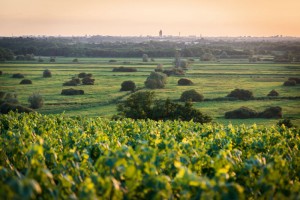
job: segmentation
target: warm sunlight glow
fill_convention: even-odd
[[[216,36],[243,36],[247,35],[256,36],[270,36],[277,35],[300,36],[300,0],[274,0],[270,1],[264,0],[175,0],[87,0],[51,0],[2,0],[0,3],[1,10],[0,17],[0,36],[37,35],[120,35],[144,36],[149,35],[155,36],[158,35],[158,31],[162,29],[164,35],[178,35],[180,31],[183,36],[191,35]]]

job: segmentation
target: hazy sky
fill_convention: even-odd
[[[150,35],[154,36],[158,35],[159,30],[162,29],[164,35],[180,35],[224,36],[243,36],[247,35],[256,36],[266,36],[279,35],[300,36],[300,0],[0,0],[0,36],[37,35],[117,35],[125,35],[129,36]]]

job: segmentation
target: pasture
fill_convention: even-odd
[[[64,113],[69,116],[74,116],[79,115],[91,117],[97,116],[111,118],[116,112],[116,104],[130,95],[130,92],[120,92],[121,84],[123,81],[130,80],[134,81],[139,89],[144,90],[144,82],[149,74],[155,69],[158,63],[162,63],[165,70],[172,67],[173,58],[156,59],[152,62],[142,62],[142,58],[79,58],[79,63],[72,63],[73,58],[57,57],[55,63],[50,63],[48,58],[44,58],[45,61],[41,63],[34,61],[10,62],[0,63],[0,70],[4,73],[0,77],[0,91],[16,93],[21,104],[26,106],[28,97],[34,92],[38,92],[45,98],[45,103],[43,107],[37,111],[44,114],[55,114]],[[281,106],[283,109],[283,116],[292,120],[293,124],[300,124],[300,99],[288,99],[292,97],[300,96],[300,85],[289,87],[283,86],[283,82],[290,77],[300,77],[300,64],[277,64],[265,62],[250,63],[246,60],[222,60],[219,62],[202,62],[195,58],[189,69],[184,77],[192,80],[195,84],[191,86],[178,86],[177,82],[182,76],[172,76],[168,78],[166,88],[155,90],[157,99],[164,99],[169,98],[175,101],[179,99],[182,92],[190,89],[194,89],[203,94],[205,99],[211,99],[208,101],[194,103],[195,107],[212,116],[214,122],[239,124],[243,123],[249,125],[254,123],[264,125],[274,125],[279,119],[261,119],[229,120],[224,118],[224,113],[231,110],[244,106],[260,111],[270,106]],[[251,90],[256,98],[265,97],[273,89],[279,92],[281,98],[244,101],[235,101],[213,100],[213,99],[225,97],[228,93],[237,88]],[[78,75],[81,72],[92,73],[96,85],[62,86],[63,83]],[[60,94],[62,89],[66,89],[71,88],[84,90],[85,94],[76,96],[64,96]],[[19,84],[22,79],[10,78],[15,73],[20,73],[24,74],[26,79],[32,80],[33,85],[21,85]],[[137,68],[138,72],[112,72],[112,68],[121,66]],[[49,69],[52,73],[52,78],[43,78],[42,76],[44,69]],[[113,59],[117,62],[108,62]]]

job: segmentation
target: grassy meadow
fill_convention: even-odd
[[[92,117],[97,116],[106,117],[110,117],[116,113],[116,103],[129,96],[131,92],[120,92],[121,83],[127,80],[131,80],[135,82],[138,88],[143,88],[145,79],[156,67],[158,63],[162,63],[165,69],[172,67],[173,58],[155,59],[155,62],[142,62],[142,58],[79,58],[79,63],[72,63],[73,58],[57,57],[55,63],[49,63],[49,58],[45,58],[43,64],[36,61],[8,62],[0,63],[0,70],[4,73],[0,78],[0,91],[16,93],[21,104],[26,106],[28,97],[34,92],[38,92],[45,98],[45,103],[43,107],[37,111],[44,114],[58,114],[63,112],[67,115],[71,116],[80,115]],[[205,99],[211,99],[225,97],[228,93],[237,88],[251,90],[255,97],[264,97],[273,89],[279,92],[281,97],[292,97],[299,96],[300,86],[288,87],[283,87],[283,82],[290,77],[300,77],[300,64],[277,64],[265,62],[250,63],[246,60],[222,60],[218,62],[201,62],[197,58],[185,75],[185,77],[196,83],[192,86],[178,86],[177,82],[181,77],[168,76],[168,83],[164,89],[155,90],[158,99],[165,99],[178,100],[182,92],[190,89],[194,89],[203,94]],[[300,124],[300,100],[282,99],[275,99],[271,100],[231,101],[207,101],[195,103],[195,107],[212,116],[215,122],[239,124],[256,124],[272,125],[276,123],[279,119],[259,119],[229,120],[224,118],[224,113],[231,110],[244,106],[261,111],[270,106],[281,106],[283,109],[283,116],[292,120],[293,124]],[[71,88],[71,86],[62,86],[62,84],[81,72],[92,73],[95,80],[95,85],[89,85],[73,86],[72,88],[83,89],[86,94],[75,96],[64,96],[60,94],[62,89]],[[24,74],[26,79],[32,80],[33,85],[19,85],[21,79],[11,78],[13,73],[20,73]],[[138,72],[112,72],[112,68],[122,66],[137,68]],[[52,73],[52,78],[43,78],[42,74],[45,69],[49,69]],[[113,59],[117,62],[108,62]]]

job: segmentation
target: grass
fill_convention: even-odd
[[[45,106],[37,111],[43,113],[60,113],[65,112],[66,115],[78,115],[110,117],[116,113],[116,100],[125,98],[131,93],[125,92],[120,92],[120,86],[123,81],[130,80],[134,81],[138,88],[143,88],[145,79],[156,67],[158,63],[162,63],[165,69],[172,66],[172,58],[157,59],[153,62],[143,63],[141,58],[78,58],[80,63],[72,63],[73,58],[63,58],[57,57],[55,63],[48,63],[49,58],[44,58],[45,62],[39,64],[37,61],[0,63],[0,70],[4,73],[0,78],[0,91],[13,92],[17,93],[19,101],[24,105],[28,105],[27,99],[34,92],[39,92],[45,99]],[[251,90],[255,97],[264,97],[273,89],[279,92],[280,96],[286,97],[293,96],[299,96],[300,86],[290,87],[285,87],[281,84],[290,77],[300,77],[300,64],[248,63],[244,61],[236,60],[223,60],[217,63],[209,62],[201,62],[195,59],[195,62],[191,65],[191,69],[187,71],[185,78],[191,79],[195,84],[192,86],[178,86],[177,81],[182,77],[169,77],[167,85],[164,89],[155,90],[157,98],[162,99],[170,98],[172,100],[178,100],[182,92],[190,89],[194,89],[203,94],[205,98],[215,98],[224,97],[232,90],[238,88]],[[269,106],[282,106],[284,117],[292,119],[296,124],[300,124],[300,115],[299,100],[265,100],[263,101],[214,101],[195,103],[195,106],[204,112],[210,114],[216,122],[237,124],[241,123],[250,124],[254,123],[271,125],[279,121],[272,119],[230,120],[224,119],[224,112],[244,106],[246,106],[260,111]],[[95,85],[72,87],[77,89],[83,89],[86,95],[76,96],[66,96],[60,95],[61,89],[72,88],[61,85],[65,82],[69,80],[81,72],[92,73],[95,80]],[[20,73],[24,74],[26,78],[33,81],[33,85],[19,85],[20,79],[16,79],[10,78],[13,73]],[[125,66],[137,68],[139,72],[112,72],[112,68],[120,66]],[[42,74],[45,69],[49,69],[52,73],[52,78],[43,78]],[[112,59],[118,62],[108,62]]]

